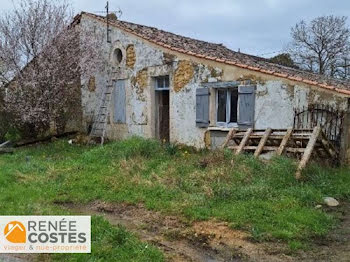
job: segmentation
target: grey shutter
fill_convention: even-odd
[[[126,123],[126,103],[125,84],[125,80],[119,80],[116,82],[116,86],[114,92],[114,122],[117,123]]]
[[[209,100],[210,90],[207,88],[199,88],[197,89],[196,90],[196,123],[197,127],[202,127],[200,128],[208,127],[209,125]]]
[[[238,115],[238,125],[240,129],[254,128],[254,123],[255,101],[255,91],[256,87],[251,85],[247,85],[245,86],[239,86],[238,89],[238,102],[239,106]]]

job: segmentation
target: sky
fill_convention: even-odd
[[[223,44],[233,50],[265,57],[270,57],[282,52],[291,40],[290,33],[291,27],[301,20],[309,21],[316,17],[326,15],[348,16],[350,12],[350,0],[345,0],[110,0],[110,11],[121,9],[123,13],[119,19],[155,27],[178,34],[206,41]],[[83,11],[95,13],[104,10],[107,1],[99,0],[68,0],[76,13]],[[6,12],[11,11],[14,0],[0,0],[0,10]]]

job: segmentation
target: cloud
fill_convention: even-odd
[[[121,8],[123,12],[122,20],[153,26],[179,34],[217,43],[222,43],[235,50],[239,48],[244,52],[259,55],[281,50],[290,40],[290,28],[301,19],[310,20],[315,17],[330,14],[347,16],[350,12],[350,1],[345,0],[330,1],[326,0],[204,0],[131,0],[109,0],[111,10]],[[105,2],[93,0],[71,0],[76,12],[84,11],[95,12],[104,10]],[[11,7],[11,0],[2,0],[2,9]]]

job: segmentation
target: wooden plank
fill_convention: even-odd
[[[293,153],[301,153],[305,152],[306,149],[304,148],[299,148],[287,147],[286,146],[285,151]],[[275,146],[264,146],[263,149],[263,151],[277,151],[279,147]],[[242,149],[244,150],[251,151],[255,151],[257,148],[257,146],[246,146]],[[233,150],[237,150],[239,146],[230,146],[226,148]]]
[[[312,133],[304,134],[300,134],[294,135],[296,134],[292,133],[292,137],[293,139],[302,140],[309,140],[310,137]],[[269,140],[284,140],[282,139],[286,136],[284,135],[286,134],[276,135],[272,133],[269,137]],[[250,137],[250,139],[261,139],[261,137],[265,134],[256,135],[258,134],[253,133]],[[237,133],[235,136],[235,137],[240,138],[244,137],[244,134]]]
[[[329,141],[326,137],[324,133],[321,130],[321,142],[323,146],[325,151],[326,151],[329,156],[333,158],[337,156],[337,150],[334,145],[330,142]]]
[[[314,147],[321,132],[321,128],[322,127],[318,126],[316,127],[315,127],[311,137],[300,162],[295,175],[296,179],[300,179],[302,170],[304,169],[310,158],[314,149]]]
[[[10,139],[9,141],[3,142],[5,143],[0,144],[0,148],[2,148],[9,147],[11,143]]]
[[[311,134],[313,131],[313,129],[293,129],[294,133],[298,133],[302,132],[303,133],[307,133]],[[273,133],[276,133],[281,132],[285,133],[288,129],[272,129]],[[267,129],[254,129],[254,132],[263,132]]]
[[[249,139],[249,137],[253,130],[254,129],[251,128],[247,129],[246,133],[238,147],[235,153],[237,155],[241,153],[246,144]]]
[[[229,142],[235,134],[237,131],[237,129],[231,129],[228,134],[225,141],[221,147],[223,149],[227,146]]]
[[[277,151],[277,155],[279,155],[279,156],[283,154],[284,150],[287,145],[290,138],[293,132],[293,129],[289,128],[291,129],[288,129],[285,135],[282,140],[280,145]]]
[[[254,153],[254,156],[257,157],[258,157],[263,150],[263,148],[265,145],[272,131],[272,130],[273,129],[269,128],[267,129],[266,129],[265,133],[262,137],[256,150]]]

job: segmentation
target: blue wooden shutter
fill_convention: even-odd
[[[251,85],[247,85],[245,86],[239,86],[238,89],[238,102],[239,106],[238,115],[238,125],[240,129],[254,128],[254,123],[255,101],[255,89],[256,87]]]
[[[125,80],[119,80],[116,82],[116,86],[114,92],[114,122],[117,123],[126,123],[126,103],[125,84]]]
[[[197,89],[196,90],[196,123],[197,127],[202,127],[200,128],[208,127],[209,125],[209,100],[210,90],[207,88],[199,88]]]

